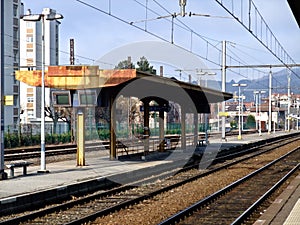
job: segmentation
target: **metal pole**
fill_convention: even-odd
[[[239,140],[242,139],[241,134],[241,106],[240,102],[241,104],[240,99],[240,84],[238,87],[238,96],[239,104],[238,117],[238,121],[239,133],[238,138]]]
[[[226,41],[222,41],[222,92],[225,92],[226,90]],[[222,140],[226,140],[225,127],[226,120],[225,116],[222,116]],[[222,103],[222,112],[224,113],[226,109],[225,106],[225,100],[223,100]]]
[[[32,15],[30,14],[28,15],[23,15],[22,18],[25,21],[30,21],[32,22],[41,21],[42,25],[42,67],[41,88],[41,138],[41,167],[39,171],[37,172],[41,173],[50,172],[46,170],[45,149],[45,39],[45,19],[48,20],[56,20],[61,19],[64,17],[60,14],[46,14],[48,15],[42,14],[36,14]]]
[[[270,69],[269,78],[269,116],[268,120],[269,118],[268,125],[268,134],[271,134],[272,126],[272,101],[271,103],[272,97],[272,72]]]
[[[4,57],[4,30],[4,0],[1,1],[0,10],[1,14],[0,12],[1,20],[0,18],[1,24],[0,30],[1,36],[1,41],[0,52],[1,50],[0,60],[1,66],[0,64],[1,69],[0,74],[0,85],[1,83],[0,90],[0,127],[1,125],[0,132],[0,180],[8,179],[7,178],[7,173],[4,172],[4,105],[3,99],[4,97],[4,61],[3,63]]]
[[[217,127],[219,133],[220,131],[220,115],[219,117],[220,110],[220,106],[218,102],[217,105],[217,114],[218,112],[217,117],[218,122]]]
[[[258,96],[259,98],[259,136],[261,136],[261,93],[260,91],[258,95],[260,96]]]
[[[207,146],[208,144],[208,114],[206,113],[204,114],[205,124],[205,142]]]
[[[288,80],[288,104],[287,115],[288,113],[287,118],[287,130],[289,133],[290,129],[290,115],[291,99],[291,84],[290,86],[291,78],[291,72],[289,69],[288,74],[288,78],[287,76]]]
[[[298,126],[299,120],[299,102],[297,99],[297,130],[299,130],[299,124]]]
[[[256,112],[256,117],[257,119],[258,111],[258,96],[256,92],[255,94],[255,98]],[[256,118],[256,130],[258,130],[258,121]]]
[[[79,112],[77,115],[77,156],[76,154],[77,162],[77,166],[85,166],[85,117],[83,112]]]
[[[276,133],[276,122],[274,117],[273,126],[273,133]]]
[[[45,17],[42,13],[41,15],[42,29],[42,78],[41,83],[42,81],[41,89],[42,87],[41,100],[41,167],[39,171],[37,172],[41,173],[50,172],[46,170],[45,147],[45,102],[45,42],[44,38],[45,30],[45,25],[44,23]]]
[[[243,125],[244,119],[244,115],[243,112],[244,114],[243,107],[243,103],[244,105],[243,99],[244,95],[242,95],[241,98],[241,128],[243,132],[244,128]]]

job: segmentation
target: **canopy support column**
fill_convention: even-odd
[[[196,113],[198,112],[194,113],[194,146],[197,146],[198,138],[198,132],[199,128],[198,123],[198,113]]]
[[[163,152],[165,149],[164,140],[163,142],[164,138],[164,114],[163,105],[160,105],[159,116],[159,139],[161,144],[159,146],[159,151]]]
[[[186,113],[185,109],[181,107],[181,147],[183,150],[186,149]]]
[[[116,128],[115,119],[115,111],[116,105],[114,104],[115,98],[114,94],[113,96],[112,94],[110,97],[110,131],[110,158],[111,160],[115,160],[117,157],[116,145],[116,141],[115,126]]]
[[[143,100],[144,106],[144,137],[143,135],[144,141],[144,153],[146,156],[149,152],[149,139],[150,135],[149,120],[149,112],[150,114],[149,105],[150,101],[149,99],[145,99]]]

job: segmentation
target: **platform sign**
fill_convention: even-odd
[[[13,95],[6,95],[8,96],[4,96],[4,105],[8,106],[12,106],[13,104]]]
[[[97,103],[97,95],[95,90],[79,90],[78,93],[78,105],[81,106],[95,106]]]
[[[220,112],[217,114],[221,117],[225,117],[229,116],[229,113],[227,112]]]
[[[52,94],[52,102],[54,107],[70,107],[72,106],[71,97],[70,91],[53,91]]]
[[[278,122],[278,113],[276,112],[272,112],[272,121],[276,122],[277,124]]]
[[[152,112],[163,110],[163,111],[168,112],[169,112],[171,108],[168,104],[168,106],[149,106],[149,111]],[[143,112],[144,110],[144,106],[140,106],[140,111]]]
[[[78,113],[77,118],[77,158],[77,166],[85,166],[85,121],[84,117],[85,118],[83,113]]]

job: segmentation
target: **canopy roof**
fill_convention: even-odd
[[[232,94],[180,81],[173,79],[141,72],[134,69],[108,70],[102,70],[97,66],[75,66],[49,66],[47,71],[45,71],[45,87],[67,90],[94,89],[113,89],[115,93],[122,92],[123,95],[133,96],[141,98],[152,96],[162,98],[182,104],[187,104],[185,95],[187,95],[193,102],[196,107],[198,112],[203,112],[207,111],[209,107],[209,103],[213,103],[225,101],[232,98]],[[16,79],[29,85],[34,86],[41,86],[42,75],[42,71],[16,71]]]

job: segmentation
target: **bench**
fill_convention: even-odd
[[[117,141],[116,144],[116,148],[123,148],[127,155],[128,155],[128,148],[123,142],[119,141]]]
[[[163,140],[157,147],[159,149],[169,149],[173,150],[176,149],[177,146],[180,139],[180,136],[176,136],[178,135],[174,136],[166,136]]]
[[[119,148],[123,148],[123,149],[126,153],[128,156],[128,146],[126,146],[123,142],[119,141],[116,141],[116,148],[118,149]],[[108,141],[107,144],[104,145],[105,149],[108,149],[109,151],[110,147],[110,143]]]
[[[32,165],[30,164],[34,164],[33,163],[25,161],[18,161],[14,162],[10,162],[12,163],[6,165],[6,168],[10,169],[10,177],[14,177],[14,169],[18,167],[23,167],[23,175],[26,175],[27,173],[27,166]]]

